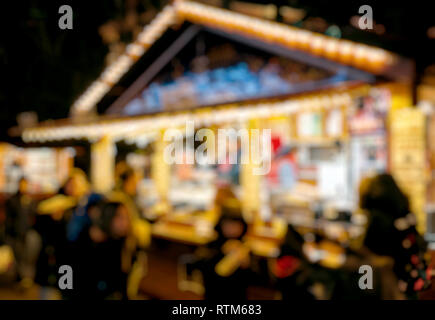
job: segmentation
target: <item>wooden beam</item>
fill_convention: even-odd
[[[353,80],[360,80],[369,83],[374,83],[377,78],[373,74],[351,67],[323,58],[312,55],[308,53],[297,50],[290,49],[276,44],[272,44],[268,42],[261,41],[257,39],[244,36],[234,33],[226,32],[221,30],[205,27],[204,29],[209,32],[235,41],[264,51],[276,55],[287,58],[331,72],[336,73],[340,70],[346,70],[348,76]]]
[[[176,40],[142,73],[140,77],[136,79],[130,87],[119,97],[115,101],[108,109],[106,113],[110,114],[120,112],[122,108],[145,88],[145,87],[158,73],[165,66],[180,52],[183,47],[197,35],[201,28],[199,25],[191,25],[182,33],[180,37]]]

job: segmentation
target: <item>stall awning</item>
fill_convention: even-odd
[[[100,76],[78,99],[72,106],[71,115],[84,114],[94,110],[96,105],[111,89],[153,45],[169,28],[180,24],[185,21],[213,30],[225,32],[236,36],[239,35],[251,38],[259,43],[270,44],[298,52],[310,57],[316,57],[375,74],[380,75],[386,72],[399,62],[399,57],[385,50],[341,39],[331,37],[290,26],[281,23],[273,22],[218,8],[190,1],[176,1],[168,6],[140,33],[135,42],[128,45],[126,52],[104,70]]]
[[[40,142],[57,141],[73,139],[83,139],[91,141],[95,141],[105,136],[110,136],[116,141],[134,139],[141,136],[151,136],[160,130],[173,127],[184,127],[187,121],[193,121],[196,126],[208,126],[216,124],[240,122],[255,118],[269,118],[275,116],[288,115],[303,111],[307,112],[314,110],[344,107],[351,105],[353,97],[367,91],[368,85],[358,85],[351,88],[344,88],[313,94],[306,94],[284,99],[278,99],[254,103],[236,104],[198,108],[187,111],[130,117],[115,118],[100,116],[86,122],[80,122],[72,120],[64,120],[54,121],[32,128],[26,129],[23,133],[23,141],[28,142]]]

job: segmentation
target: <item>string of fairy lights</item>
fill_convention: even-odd
[[[327,110],[352,105],[352,93],[335,93],[312,96],[276,102],[252,104],[241,107],[236,106],[216,108],[209,110],[200,109],[187,112],[182,112],[170,115],[166,114],[138,117],[125,119],[101,120],[95,123],[85,124],[75,124],[59,126],[28,128],[23,133],[23,141],[28,142],[39,142],[56,141],[72,139],[84,139],[93,142],[105,136],[111,137],[114,141],[127,140],[131,142],[153,136],[161,130],[174,127],[184,127],[188,121],[193,121],[197,127],[217,125],[234,122],[245,122],[251,119],[261,119],[279,116],[285,116],[301,112],[313,112],[321,110]]]
[[[394,55],[382,49],[335,38],[282,24],[248,16],[227,10],[189,1],[177,1],[165,7],[156,17],[138,36],[136,41],[127,46],[126,52],[104,70],[101,75],[72,105],[72,115],[83,114],[93,110],[95,106],[102,98],[161,35],[171,26],[184,20],[199,24],[210,26],[227,30],[231,32],[238,32],[252,37],[256,37],[263,41],[273,42],[290,48],[300,50],[338,62],[376,73],[382,70],[394,62]]]
[[[125,53],[119,57],[110,65],[104,70],[99,78],[91,84],[88,88],[78,99],[72,106],[72,114],[82,114],[91,110],[95,105],[131,67],[137,59],[141,57],[149,47],[153,44],[156,39],[160,37],[167,28],[174,23],[176,17],[174,7],[170,6],[166,6],[156,17],[150,24],[146,26],[142,32],[138,36],[137,40],[133,43],[127,46]]]

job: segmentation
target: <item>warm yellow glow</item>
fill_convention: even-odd
[[[104,193],[108,192],[112,190],[114,186],[114,180],[115,168],[114,170],[115,161],[114,146],[112,141],[109,137],[105,136],[98,141],[92,144],[91,151],[91,179],[93,190],[96,192]]]
[[[379,48],[362,45],[345,40],[340,40],[305,30],[285,25],[206,5],[189,1],[177,1],[172,5],[165,7],[150,24],[146,26],[133,43],[127,46],[126,52],[113,63],[106,68],[101,75],[74,103],[71,111],[72,115],[85,114],[91,110],[111,88],[130,68],[136,59],[142,56],[153,43],[172,25],[183,20],[188,20],[192,22],[226,30],[245,34],[258,38],[262,41],[273,42],[294,49],[303,50],[315,55],[376,73],[381,71],[394,61],[394,55],[389,52]]]
[[[199,24],[208,25],[214,28],[223,28],[230,32],[236,32],[245,34],[256,37],[263,41],[267,41],[272,42],[292,48],[309,52],[315,55],[323,57],[362,69],[377,73],[394,61],[394,55],[382,49],[361,45],[345,40],[340,40],[320,34],[274,22],[264,20],[219,8],[208,6],[204,4],[188,1],[176,2],[175,7],[178,15],[185,19]]]
[[[224,106],[211,109],[186,112],[175,113],[171,115],[164,115],[146,116],[128,119],[118,119],[102,121],[89,124],[73,124],[56,127],[39,127],[26,129],[23,133],[23,141],[28,142],[35,142],[58,141],[68,139],[85,139],[94,142],[105,136],[109,136],[115,141],[124,140],[135,141],[140,138],[153,140],[156,133],[162,129],[184,126],[187,121],[192,121],[199,126],[207,126],[237,121],[245,121],[256,118],[269,118],[273,116],[287,116],[302,111],[316,110],[320,108],[327,109],[339,108],[351,103],[352,91],[318,95],[308,95],[300,98],[274,102],[245,105],[242,109],[237,105]]]

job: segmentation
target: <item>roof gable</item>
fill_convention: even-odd
[[[398,61],[398,57],[382,49],[367,46],[345,40],[341,40],[274,22],[264,20],[190,1],[176,1],[164,9],[143,31],[138,37],[136,41],[128,46],[126,52],[116,60],[113,64],[108,66],[101,75],[84,93],[73,105],[71,109],[71,115],[85,114],[95,109],[95,105],[99,102],[130,69],[156,42],[170,27],[179,26],[184,20],[205,27],[209,30],[222,33],[239,40],[248,39],[255,39],[250,43],[269,47],[273,47],[277,50],[285,49],[287,53],[291,53],[293,59],[299,55],[300,59],[309,59],[314,64],[327,61],[334,69],[338,64],[349,66],[356,70],[362,70],[376,75],[382,74]]]
[[[318,68],[310,59],[306,64],[306,56],[293,60],[293,52],[274,50],[273,46],[254,46],[248,38],[232,37],[226,33],[190,24],[166,50],[159,52],[155,61],[142,70],[142,74],[112,103],[106,113],[129,116],[166,111],[171,111],[216,105],[293,95],[302,92],[307,92],[337,85],[346,81],[372,82],[374,78],[370,73],[352,71],[341,65],[331,65],[326,68],[322,63]],[[103,105],[98,111],[104,112]]]

